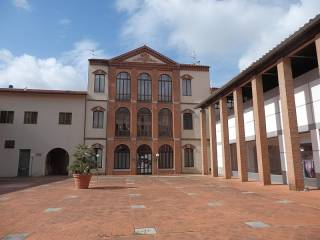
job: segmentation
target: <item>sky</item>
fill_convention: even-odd
[[[11,85],[18,88],[31,88],[77,90],[86,90],[87,80],[88,58],[111,58],[141,46],[145,44],[174,60],[180,63],[193,63],[195,59],[201,64],[210,66],[210,80],[211,86],[220,87],[311,19],[320,13],[320,0],[113,0],[0,0],[0,87],[7,87]]]

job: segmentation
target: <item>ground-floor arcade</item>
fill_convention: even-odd
[[[207,166],[211,165],[211,173],[214,177],[222,175],[229,180],[234,174],[244,183],[250,178],[255,178],[264,185],[269,185],[276,181],[287,184],[291,190],[301,191],[310,186],[320,187],[320,153],[319,130],[320,124],[319,105],[320,97],[319,93],[320,85],[320,52],[319,17],[308,23],[304,28],[272,50],[198,105],[201,109],[201,130],[202,142],[205,142],[208,129],[210,138],[210,165],[209,158],[205,153],[202,157],[203,175],[208,173]],[[209,115],[209,130],[206,123],[207,114]]]

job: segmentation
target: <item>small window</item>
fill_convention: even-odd
[[[68,112],[60,112],[59,115],[59,124],[64,125],[71,125],[72,123],[72,113]]]
[[[0,123],[6,123],[13,124],[14,118],[14,111],[1,111],[0,114]]]
[[[187,167],[194,167],[194,153],[193,148],[189,147],[185,148],[184,149],[184,166]]]
[[[103,74],[96,74],[95,77],[94,88],[94,92],[99,92],[103,93],[105,90],[105,75]]]
[[[38,112],[33,112],[27,111],[25,112],[24,113],[24,124],[37,124],[37,122]]]
[[[182,82],[182,95],[185,96],[190,96],[192,95],[191,86],[191,79],[183,79]]]
[[[94,161],[95,159],[95,166],[93,167],[98,168],[102,168],[102,156],[103,152],[101,148],[94,148],[95,156]]]
[[[5,142],[4,147],[8,149],[12,149],[15,148],[15,141],[13,140],[5,140]]]
[[[193,128],[193,118],[192,113],[191,113],[187,112],[189,113],[184,113],[183,116],[183,126],[184,130],[192,130]]]
[[[93,128],[103,128],[104,114],[104,112],[102,111],[94,111],[93,114]]]

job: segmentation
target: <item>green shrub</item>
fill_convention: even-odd
[[[90,174],[90,171],[94,165],[95,153],[93,149],[89,146],[84,144],[81,144],[77,146],[75,151],[73,155],[74,159],[75,159],[69,167],[69,168],[73,174]]]

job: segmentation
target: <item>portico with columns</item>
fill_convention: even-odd
[[[303,27],[220,88],[214,92],[197,106],[202,111],[201,136],[205,136],[208,130],[210,138],[211,172],[212,177],[222,176],[227,179],[236,178],[243,182],[255,180],[264,185],[268,185],[276,183],[288,184],[290,190],[300,191],[310,187],[320,188],[319,130],[320,126],[320,79],[319,75],[320,53],[320,16],[319,15]],[[201,158],[204,166],[208,161],[208,156],[203,153]],[[205,113],[209,115],[209,129],[206,128]],[[204,170],[202,174],[208,174]],[[206,146],[201,149],[205,150]]]

